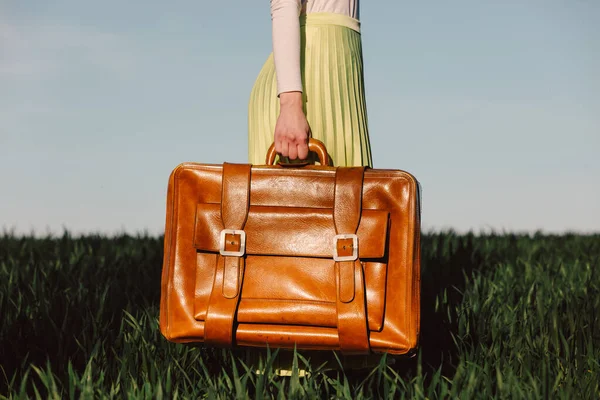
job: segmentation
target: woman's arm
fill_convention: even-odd
[[[299,15],[301,7],[301,0],[271,0],[272,38],[274,59],[277,78],[278,95],[284,92],[302,91],[302,86],[300,64],[300,34]]]
[[[308,140],[310,129],[303,110],[301,73],[300,62],[300,34],[299,15],[301,7],[301,0],[271,0],[272,33],[274,61],[277,79],[277,93],[280,100],[280,113],[276,125],[274,135],[275,148],[278,153],[293,160],[297,158],[304,159],[308,156]]]

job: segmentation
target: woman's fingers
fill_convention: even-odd
[[[287,149],[289,145],[288,143],[289,141],[288,137],[290,137],[285,133],[284,129],[285,129],[283,125],[278,122],[278,123],[275,130],[274,139],[276,152],[282,154],[283,150],[284,152],[284,147]]]
[[[295,160],[298,156],[298,152],[297,145],[294,143],[290,143],[289,146],[288,152],[288,156],[291,160]]]
[[[288,157],[289,155],[289,147],[290,149],[289,141],[288,141],[284,139],[282,142],[282,149],[280,153],[282,155],[285,157]]]
[[[309,152],[307,143],[305,142],[304,142],[297,145],[297,155],[299,159],[306,159],[308,156],[308,152]]]

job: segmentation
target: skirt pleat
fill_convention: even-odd
[[[301,65],[304,109],[311,131],[312,137],[322,141],[326,145],[334,166],[372,166],[372,158],[369,138],[363,74],[362,46],[360,32],[355,28],[359,25],[356,20],[337,14],[320,13],[301,16]],[[277,96],[277,85],[273,54],[270,54],[258,75],[250,95],[248,113],[249,163],[260,165],[265,163],[266,153],[273,141],[275,127],[279,113],[279,100]]]

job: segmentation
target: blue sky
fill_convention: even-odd
[[[247,105],[251,87],[271,49],[269,1],[150,1],[0,0],[0,227],[22,233],[60,233],[64,227],[75,233],[163,232],[166,188],[170,171],[184,160],[206,163],[247,162]],[[423,185],[423,225],[425,229],[533,231],[600,231],[600,0],[530,0],[427,2],[378,0],[361,3],[361,15],[368,116],[375,168],[404,169],[414,174]]]

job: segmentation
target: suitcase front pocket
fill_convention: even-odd
[[[237,321],[241,323],[258,323],[333,327],[337,327],[336,293],[334,263],[330,260],[305,258],[301,259],[294,259],[292,265],[287,264],[285,259],[277,257],[252,257],[247,260],[242,288],[242,294],[237,313]],[[366,262],[363,266],[365,278],[368,325],[370,331],[378,331],[382,330],[385,302],[386,280],[386,263]],[[201,321],[205,320],[214,272],[207,268],[198,267],[195,300],[195,319]],[[216,255],[202,254],[197,259],[207,261],[216,259]]]
[[[332,252],[335,230],[331,209],[272,207],[251,207],[245,227],[246,236],[246,254],[240,301],[237,310],[236,319],[238,323],[253,324],[273,324],[327,327],[336,328],[338,320],[336,301],[336,272]],[[357,233],[359,240],[359,256],[364,273],[367,318],[369,330],[378,332],[382,329],[385,304],[387,266],[385,262],[389,215],[388,211],[364,210]],[[197,208],[194,243],[197,250],[197,256],[194,316],[199,322],[205,320],[218,258],[219,234],[222,227],[219,204],[199,204]]]

